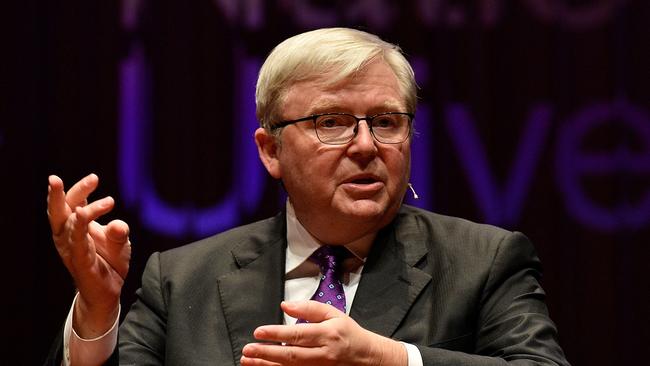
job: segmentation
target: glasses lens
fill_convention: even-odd
[[[353,116],[344,114],[328,114],[317,117],[315,123],[317,135],[321,142],[329,144],[344,144],[350,141],[354,137],[356,124],[356,120]]]
[[[381,114],[374,117],[371,122],[372,126],[372,130],[376,139],[380,142],[385,143],[401,143],[408,137],[410,125],[410,117],[408,114],[396,113],[388,113],[386,114]]]

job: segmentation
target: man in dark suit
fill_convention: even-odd
[[[99,182],[92,174],[65,192],[60,178],[51,176],[48,210],[56,245],[79,290],[70,313],[61,342],[49,360],[77,365],[100,364],[106,361],[128,365],[430,365],[567,365],[544,303],[544,293],[539,284],[540,264],[532,246],[523,235],[401,205],[408,185],[416,90],[412,69],[397,47],[365,32],[338,28],[312,31],[288,39],[274,49],[260,71],[256,93],[257,113],[261,126],[254,134],[261,160],[272,177],[281,180],[289,195],[286,210],[276,217],[234,229],[189,245],[151,256],[146,267],[138,297],[118,331],[119,296],[130,258],[127,224],[118,220],[103,226],[93,221],[113,208],[111,197],[88,203],[87,198]]]

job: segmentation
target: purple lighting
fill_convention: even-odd
[[[411,150],[412,161],[410,182],[412,183],[419,196],[417,200],[413,199],[411,194],[407,190],[405,201],[407,203],[422,208],[429,209],[433,209],[433,167],[432,169],[433,151],[432,121],[430,108],[425,102],[420,102],[417,108],[414,125],[416,133],[412,141]],[[418,85],[422,85],[428,82],[429,70],[424,58],[416,57],[412,60],[413,67]]]

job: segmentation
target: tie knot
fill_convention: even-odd
[[[320,267],[323,272],[326,270],[336,270],[340,268],[340,264],[345,258],[347,253],[347,249],[343,246],[339,246],[323,245],[312,254],[309,259],[315,263]]]

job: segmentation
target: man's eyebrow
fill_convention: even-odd
[[[326,99],[324,100],[320,100],[310,105],[309,109],[309,113],[312,114],[332,112],[336,112],[347,109],[339,103],[333,100]],[[389,99],[384,101],[383,103],[377,106],[369,108],[369,111],[375,111],[379,112],[388,111],[403,111],[404,107],[403,103],[397,100],[393,100]]]
[[[309,109],[309,113],[313,114],[315,113],[319,113],[331,111],[336,109],[340,110],[341,108],[339,104],[332,100],[324,99],[326,100],[320,100],[310,105]]]
[[[385,102],[384,100],[383,107],[385,108],[396,111],[400,111],[405,108],[404,104],[402,102],[395,100],[386,100]]]

